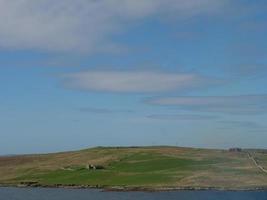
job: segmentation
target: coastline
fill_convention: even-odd
[[[148,192],[173,191],[180,191],[184,190],[189,191],[213,190],[222,191],[257,191],[262,190],[267,191],[267,175],[261,171],[249,158],[246,152],[240,152],[234,153],[227,151],[208,150],[198,149],[164,148],[140,148],[134,149],[130,148],[120,149],[101,148],[78,151],[74,153],[63,153],[42,155],[22,156],[23,157],[0,158],[1,166],[0,175],[0,187],[35,188],[54,188],[77,189],[96,189],[113,192],[143,191]],[[84,163],[88,163],[87,158],[91,158],[91,163],[97,163],[105,166],[106,170],[89,170],[84,167]],[[265,159],[266,154],[256,153],[257,158]],[[71,159],[74,154],[77,158],[75,162]],[[190,178],[191,173],[197,175]],[[104,159],[102,164],[98,159]],[[187,179],[182,181],[181,177]],[[259,163],[265,166],[264,162]]]
[[[242,187],[238,188],[216,187],[192,187],[188,186],[182,187],[172,187],[174,186],[168,187],[155,187],[131,186],[112,186],[90,185],[73,185],[75,184],[67,185],[57,184],[51,185],[47,185],[36,183],[30,183],[26,184],[24,183],[22,184],[0,184],[0,188],[36,188],[67,189],[95,189],[100,190],[104,192],[162,192],[183,191],[231,191],[235,192],[244,191],[267,191],[267,186],[251,187],[242,188]]]

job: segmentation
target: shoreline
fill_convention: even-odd
[[[251,191],[267,191],[267,186],[265,187],[253,187],[241,188],[243,187],[238,188],[216,187],[192,187],[188,186],[184,187],[156,187],[154,188],[138,186],[108,186],[94,185],[96,186],[88,185],[64,185],[60,184],[50,185],[46,185],[35,183],[32,183],[28,184],[0,184],[0,188],[41,188],[62,189],[93,189],[100,190],[103,192],[160,192],[191,191],[223,191],[230,192]]]

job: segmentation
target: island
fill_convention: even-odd
[[[186,189],[191,190],[213,189],[222,190],[262,190],[267,188],[267,150],[233,148],[225,150],[217,149],[207,149],[161,146],[156,147],[99,147],[76,151],[46,154],[26,155],[4,156],[0,156],[0,185],[5,186],[28,187],[53,187],[76,188],[99,188],[107,190],[138,190],[158,191],[165,190],[182,190]]]

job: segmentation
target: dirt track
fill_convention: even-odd
[[[266,168],[265,170],[264,167],[261,166],[249,152],[248,154],[248,158],[252,160],[256,167],[258,167],[262,172],[267,173],[267,172]]]

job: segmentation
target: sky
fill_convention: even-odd
[[[227,148],[231,147],[254,148],[267,148],[267,4],[265,0],[144,0],[140,1],[124,0],[7,0],[0,0],[0,154],[39,153],[73,150],[97,146],[124,146],[165,145],[210,148]]]

